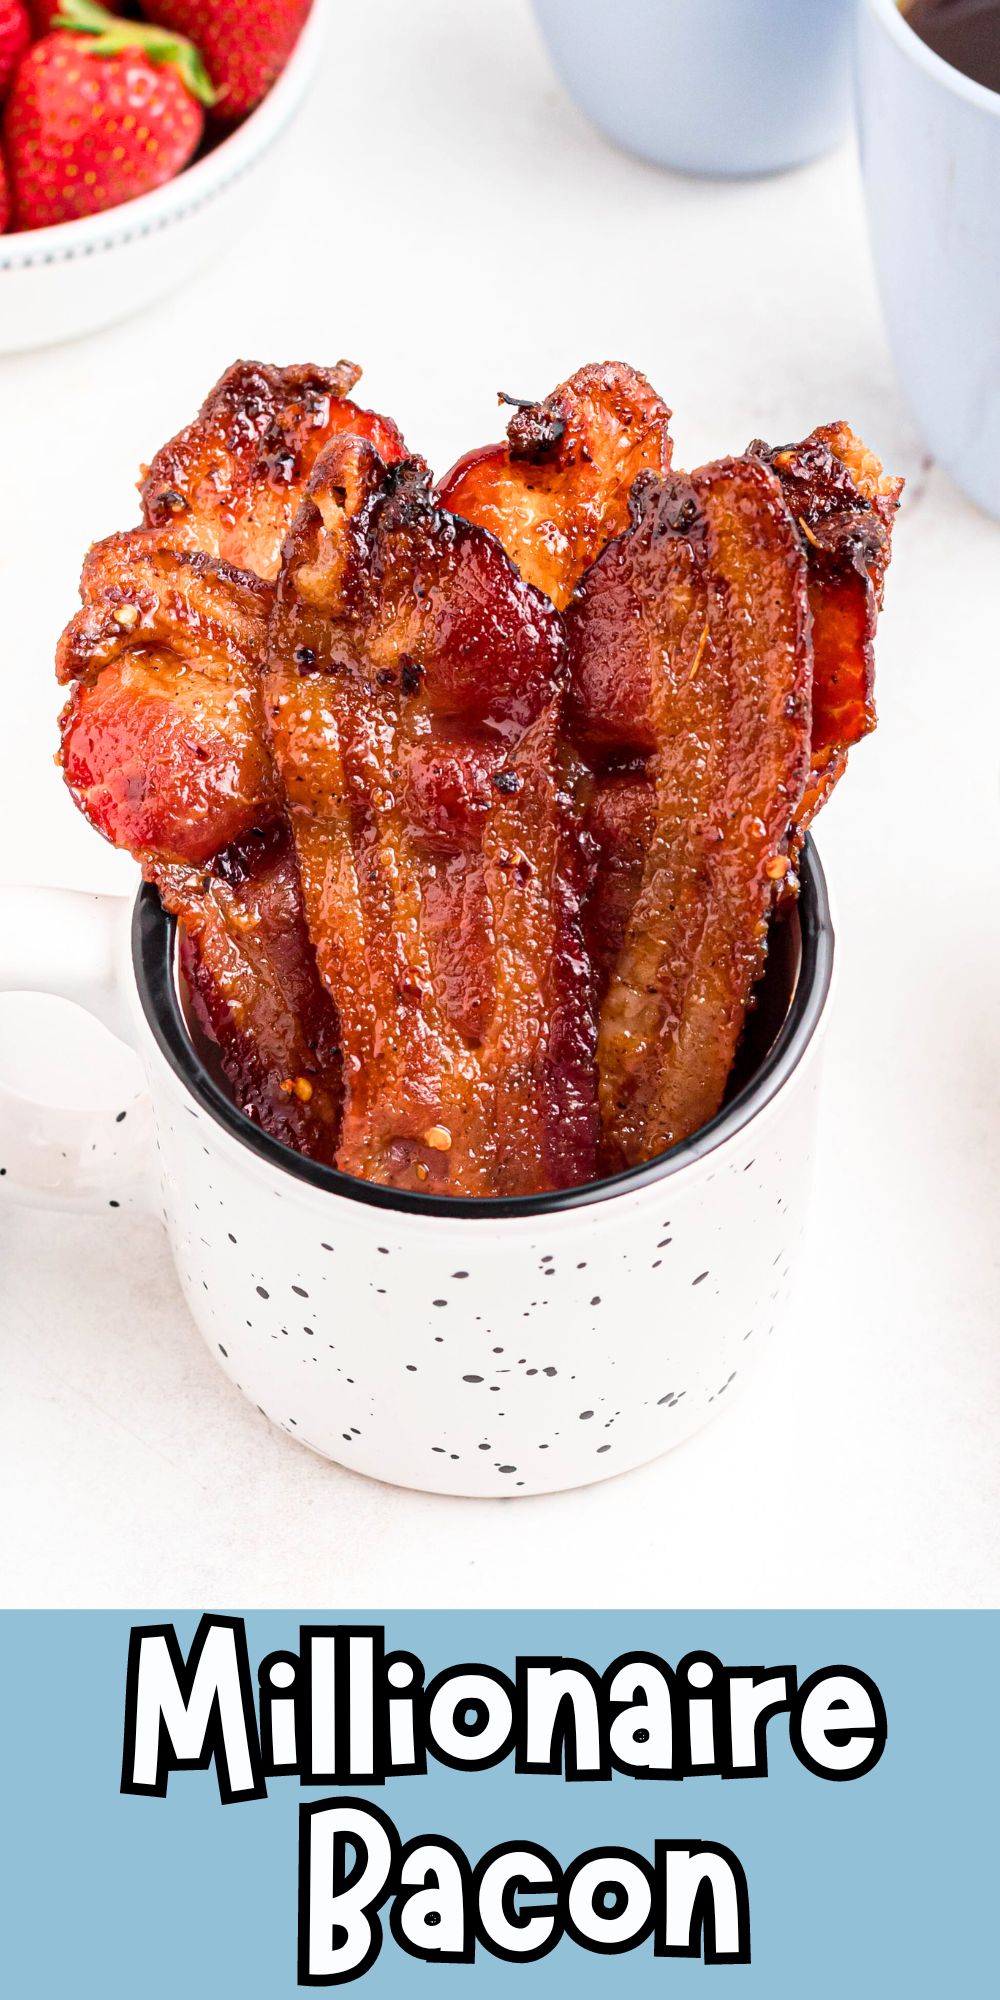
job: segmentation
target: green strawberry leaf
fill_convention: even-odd
[[[173,67],[192,96],[201,104],[211,108],[218,97],[199,50],[186,38],[151,23],[119,19],[96,0],[61,0],[60,11],[53,19],[52,27],[90,37],[87,52],[98,56],[119,54],[130,48],[138,48],[153,65]]]

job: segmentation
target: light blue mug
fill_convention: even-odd
[[[654,163],[691,173],[725,176],[765,174],[798,165],[834,147],[845,134],[850,120],[852,35],[856,0],[533,0],[555,71],[585,116],[618,144]]]
[[[975,82],[937,56],[913,31],[895,0],[862,0],[859,59],[860,134],[870,230],[879,287],[899,383],[928,449],[972,500],[1000,519],[1000,95]]]

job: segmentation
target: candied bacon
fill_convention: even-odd
[[[494,537],[437,506],[421,466],[387,468],[369,443],[349,437],[331,444],[318,462],[284,554],[271,632],[268,709],[278,766],[284,779],[312,941],[339,1014],[344,1066],[344,1110],[338,1164],[347,1171],[397,1187],[467,1194],[526,1194],[587,1179],[595,1170],[596,1115],[591,979],[579,932],[577,863],[559,789],[557,736],[565,670],[564,630],[552,604],[522,580]]]
[[[63,774],[77,802],[105,838],[131,851],[180,923],[182,964],[197,1019],[219,1044],[221,1062],[240,1107],[269,1131],[314,1158],[332,1161],[340,1083],[335,1011],[319,979],[302,915],[301,894],[284,823],[285,800],[272,759],[262,708],[261,671],[273,585],[196,551],[175,549],[161,532],[139,529],[97,545],[86,559],[81,586],[84,603],[59,642],[58,677],[74,683],[61,723]],[[231,861],[243,841],[257,857],[263,837],[273,865],[248,872],[238,894]]]
[[[844,424],[673,478],[667,409],[642,377],[617,362],[583,368],[542,403],[517,403],[503,443],[466,454],[435,493],[393,424],[350,399],[360,371],[236,363],[192,423],[157,455],[142,481],[144,527],[98,545],[85,563],[81,609],[60,642],[59,678],[74,685],[61,721],[64,773],[77,802],[106,837],[133,852],[177,919],[190,1005],[246,1115],[302,1153],[392,1186],[462,1194],[529,1195],[647,1159],[701,1126],[721,1103],[776,901],[791,891],[803,833],[845,769],[849,747],[874,726],[872,647],[901,487]]]
[[[388,463],[406,455],[403,440],[394,423],[353,403],[349,396],[362,371],[345,360],[331,370],[304,365],[279,368],[242,360],[229,368],[207,397],[196,420],[157,453],[141,482],[144,519],[149,527],[169,529],[174,547],[194,547],[269,579],[276,575],[282,546],[310,472],[321,450],[335,434],[352,433],[368,437]]]
[[[635,492],[630,531],[607,547],[582,580],[566,615],[571,665],[571,720],[579,741],[597,758],[630,753],[643,762],[645,777],[633,777],[624,807],[633,845],[610,917],[622,937],[600,1009],[598,1067],[606,1171],[647,1159],[701,1127],[720,1107],[754,983],[760,972],[774,887],[785,871],[789,834],[809,768],[811,666],[805,562],[776,478],[756,460],[724,460],[685,479],[641,481]],[[601,813],[613,830],[621,780],[613,774],[599,780],[590,822],[600,842]],[[637,834],[645,851],[640,872],[634,848]]]
[[[541,403],[518,403],[508,424],[507,442],[466,453],[447,475],[438,490],[443,507],[494,532],[527,581],[545,591],[559,609],[565,606],[579,577],[605,544],[627,527],[629,491],[637,475],[647,468],[664,474],[670,466],[669,410],[655,394],[646,379],[624,364],[609,362],[583,367]]]
[[[394,424],[348,399],[361,371],[345,361],[332,370],[238,362],[210,392],[197,419],[159,452],[141,482],[145,528],[110,538],[87,557],[81,586],[84,603],[60,643],[59,678],[76,682],[61,723],[63,771],[78,803],[105,836],[134,853],[180,923],[182,963],[196,1015],[215,1039],[238,1104],[272,1133],[318,1159],[333,1159],[340,1083],[334,1008],[318,976],[307,934],[294,858],[284,826],[285,804],[260,706],[267,619],[283,542],[314,461],[332,435],[352,430],[373,439],[388,460],[403,456],[403,442]],[[231,859],[249,840],[256,868],[233,881]]]
[[[58,678],[75,684],[61,721],[63,769],[69,789],[99,832],[138,857],[204,863],[254,824],[280,816],[283,804],[264,725],[259,677],[274,586],[195,551],[178,551],[142,529],[109,538],[89,551],[81,581],[83,606],[64,631],[57,654]]]
[[[891,532],[904,482],[885,474],[879,461],[843,423],[821,427],[799,444],[772,449],[757,440],[749,451],[772,469],[781,483],[787,506],[802,535],[806,554],[814,656],[813,687],[812,771],[797,821],[800,839],[846,768],[848,750],[875,727],[874,682],[874,637],[891,550]]]
[[[654,784],[643,766],[632,770],[602,770],[596,783],[586,786],[584,825],[591,852],[591,878],[583,903],[585,941],[594,969],[598,998],[603,1000],[626,935],[629,921],[639,894],[656,822],[656,797]]]
[[[328,1165],[335,1164],[340,1100],[340,1062],[336,1014],[317,972],[304,921],[297,871],[287,823],[279,819],[263,831],[251,830],[221,852],[205,877],[173,864],[157,868],[156,879],[162,901],[180,920],[180,961],[194,1017],[205,1036],[218,1045],[222,1066],[241,1110],[263,1129],[305,1155]]]

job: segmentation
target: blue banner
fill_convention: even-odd
[[[1000,1774],[998,1613],[259,1613],[206,1626],[192,1613],[4,1613],[0,1662],[0,1833],[4,1913],[0,1949],[4,1990],[30,2000],[100,1992],[103,2000],[223,1996],[275,2000],[336,1979],[365,1996],[541,1994],[571,1981],[577,1993],[695,1991],[706,1978],[743,1999],[987,1992],[996,1978],[989,1923],[1000,1856],[993,1802]],[[351,1927],[368,1938],[348,1979]]]

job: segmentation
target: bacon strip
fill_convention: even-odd
[[[630,758],[624,770],[606,766],[579,785],[577,795],[583,810],[585,836],[591,855],[591,874],[583,904],[585,943],[593,965],[598,1001],[604,1001],[640,891],[656,824],[656,792],[642,758]]]
[[[222,1065],[241,1108],[270,1132],[315,1158],[333,1161],[340,1085],[335,1012],[316,972],[262,708],[261,668],[274,585],[197,552],[176,550],[158,533],[140,529],[99,543],[86,558],[82,581],[83,606],[66,629],[56,658],[59,679],[75,683],[61,720],[63,770],[76,802],[107,839],[133,853],[181,926],[181,962],[199,1024],[219,1045]]]
[[[544,590],[559,609],[566,605],[579,578],[609,540],[627,527],[629,492],[637,475],[648,468],[663,474],[671,467],[670,412],[643,377],[622,363],[607,362],[582,368],[542,403],[518,403],[508,425],[507,442],[467,453],[444,479],[439,489],[442,506],[494,532],[527,581]]]
[[[64,631],[57,653],[57,677],[75,685],[61,722],[63,773],[78,804],[105,837],[139,857],[204,863],[255,824],[266,824],[283,810],[264,723],[259,677],[274,586],[201,553],[178,550],[142,529],[108,538],[89,552],[80,582],[83,606]]]
[[[587,1179],[595,1168],[596,1115],[590,975],[580,942],[576,864],[558,790],[557,733],[565,669],[564,631],[552,605],[522,581],[494,537],[440,509],[419,466],[387,468],[369,444],[347,438],[330,446],[318,463],[286,548],[271,631],[268,706],[277,763],[285,781],[311,936],[341,1023],[345,1095],[339,1166],[391,1186],[467,1194],[524,1194]]]
[[[645,769],[632,776],[625,811],[633,835],[641,829],[642,871],[633,852],[624,895],[635,893],[601,1007],[598,1050],[604,1165],[608,1171],[650,1158],[704,1125],[721,1104],[753,985],[761,969],[775,884],[786,873],[788,840],[809,767],[811,665],[805,563],[776,479],[757,461],[725,460],[686,479],[643,481],[634,496],[632,527],[605,550],[585,576],[566,614],[571,666],[571,718],[579,739],[598,759],[626,755]],[[613,770],[597,787],[600,812],[619,781]]]
[[[277,575],[282,545],[317,456],[334,435],[349,433],[368,437],[388,463],[405,456],[404,442],[394,423],[348,400],[362,370],[344,360],[331,370],[309,366],[273,367],[241,360],[229,368],[207,397],[195,421],[158,452],[140,484],[144,521],[151,527],[168,530],[176,548],[196,548],[270,580]]]
[[[395,425],[348,400],[361,371],[345,361],[332,370],[240,363],[228,370],[194,421],[156,456],[141,486],[146,527],[101,543],[87,559],[81,584],[83,607],[66,630],[57,659],[60,679],[76,683],[61,722],[64,773],[77,802],[106,837],[134,854],[180,924],[182,966],[200,1026],[219,1044],[222,1064],[241,1108],[275,1136],[328,1163],[335,1157],[340,1078],[335,1012],[316,969],[261,702],[266,630],[281,548],[314,461],[332,436],[348,430],[373,438],[388,459],[401,457],[405,448]]]
[[[800,839],[846,769],[848,750],[875,727],[874,680],[874,638],[891,551],[892,528],[904,482],[886,475],[879,461],[844,423],[819,428],[800,444],[773,449],[756,440],[748,449],[776,473],[806,549],[814,653],[812,771],[797,820]]]
[[[336,1161],[341,1087],[338,1025],[335,1010],[318,976],[305,925],[295,858],[286,822],[277,819],[265,831],[251,830],[217,856],[208,876],[200,878],[175,865],[157,869],[156,880],[163,901],[181,920],[180,961],[194,1016],[205,1035],[218,1044],[222,1066],[242,1111],[263,1129],[300,1152],[331,1166]]]

